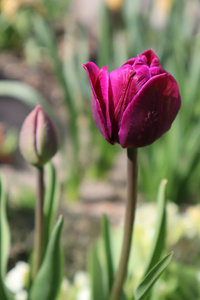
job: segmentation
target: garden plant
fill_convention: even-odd
[[[118,300],[122,298],[129,299],[143,299],[149,295],[154,284],[170,262],[172,252],[160,260],[164,244],[161,240],[161,234],[164,235],[165,204],[162,204],[162,217],[157,229],[158,235],[152,246],[152,253],[140,283],[132,295],[126,294],[122,287],[126,278],[132,239],[137,195],[137,149],[151,144],[163,134],[169,130],[181,106],[181,100],[177,84],[174,78],[161,67],[159,60],[152,50],[148,50],[134,58],[130,59],[120,68],[109,74],[106,66],[100,70],[92,61],[84,65],[89,77],[92,90],[92,111],[94,120],[99,130],[107,141],[112,144],[119,143],[123,148],[127,148],[128,171],[127,176],[127,198],[123,238],[121,254],[117,271],[113,267],[108,218],[104,217],[103,226],[103,236],[107,275],[103,279],[98,271],[99,263],[94,249],[92,254],[94,271],[91,277],[92,287],[91,296],[93,300],[102,299]],[[27,117],[22,126],[20,134],[20,149],[25,159],[37,169],[38,181],[35,215],[35,234],[33,254],[30,263],[30,269],[27,290],[27,299],[42,299],[51,300],[56,299],[61,285],[63,273],[62,268],[63,262],[60,241],[63,219],[62,215],[51,232],[51,228],[55,205],[54,190],[50,184],[51,193],[47,196],[51,199],[45,198],[46,194],[44,182],[44,166],[54,155],[58,149],[58,135],[56,126],[38,103],[35,108]],[[8,228],[5,216],[5,202],[1,207],[1,300],[15,299],[6,286],[3,279],[8,257],[8,241],[6,247],[3,247],[7,234]],[[164,181],[161,186],[161,201],[163,202],[163,195]],[[6,200],[2,194],[1,202]],[[102,287],[98,285],[102,281]]]
[[[0,179],[0,300],[177,300],[200,299],[199,279],[200,257],[200,233],[199,180],[200,162],[199,158],[200,136],[199,126],[200,108],[199,104],[200,90],[200,61],[199,50],[200,7],[198,0],[147,1],[143,0],[104,0],[98,13],[99,21],[98,30],[76,21],[71,14],[73,1],[20,1],[4,0],[0,5],[0,49],[16,49],[18,57],[23,56],[32,64],[46,65],[50,69],[59,88],[59,102],[50,104],[43,94],[29,84],[8,78],[0,81],[0,97],[6,97],[20,101],[31,111],[23,122],[18,139],[17,132],[14,127],[4,132],[4,125],[0,124],[0,163],[10,163],[18,144],[22,156],[31,167],[30,172],[37,178],[36,191],[28,191],[26,202],[30,203],[29,192],[34,197],[34,220],[33,244],[29,257],[25,262],[18,261],[13,269],[9,268],[9,255],[11,247],[11,233],[9,221],[9,179],[2,173]],[[108,181],[107,172],[118,158],[117,153],[126,152],[127,168],[125,210],[122,227],[119,219],[116,229],[108,215],[102,215],[100,237],[89,247],[85,271],[75,274],[71,280],[64,257],[68,249],[63,250],[62,240],[67,240],[69,232],[64,232],[65,212],[59,208],[59,201],[80,200],[80,187],[85,178]],[[53,158],[57,152],[62,161],[55,164]],[[152,204],[158,187],[157,202]],[[61,110],[62,119],[57,112],[57,108]],[[60,167],[63,174],[59,177]]]

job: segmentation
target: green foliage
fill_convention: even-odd
[[[56,37],[50,27],[48,23],[42,18],[36,14],[32,20],[36,38],[37,38],[39,43],[45,48],[51,59],[54,67],[54,71],[63,91],[64,97],[64,102],[66,109],[69,113],[69,121],[70,125],[71,137],[73,143],[74,163],[75,169],[78,174],[79,164],[78,156],[79,146],[78,130],[77,123],[77,114],[78,114],[76,106],[76,102],[73,96],[69,85],[69,81],[65,73],[61,60],[59,59],[56,41]]]
[[[146,270],[145,268],[144,276],[146,276],[152,268],[156,265],[159,260],[164,249],[165,244],[166,230],[166,211],[165,194],[164,194],[167,181],[163,180],[160,185],[158,194],[157,205],[158,206],[157,213],[157,219],[155,227],[155,231],[154,238],[152,242],[152,247],[150,250],[149,255],[149,259],[146,265]]]
[[[148,296],[151,289],[154,285],[160,276],[169,264],[172,258],[173,254],[174,253],[171,253],[166,256],[154,267],[150,271],[146,276],[141,282],[137,288],[135,294],[135,300],[144,300]]]
[[[37,103],[40,103],[41,105],[47,113],[49,115],[56,121],[57,120],[55,116],[55,115],[50,107],[46,102],[46,101],[40,93],[30,86],[25,83],[17,81],[7,80],[3,81],[0,81],[0,96],[9,97],[13,98],[19,101],[20,101],[32,109],[33,108],[35,107]],[[55,122],[58,123],[58,122],[59,121]]]
[[[91,299],[94,300],[106,300],[106,295],[104,279],[102,266],[100,260],[99,261],[98,247],[96,244],[92,249],[90,254],[89,261],[89,269],[91,280]]]
[[[103,216],[102,227],[102,234],[103,238],[104,248],[106,259],[107,276],[109,291],[110,293],[112,288],[114,278],[113,265],[111,249],[111,237],[110,239],[111,233],[110,224],[108,219],[106,215]]]
[[[8,226],[7,218],[6,213],[6,198],[5,185],[2,178],[0,178],[0,299],[5,300],[14,300],[14,298],[5,285],[4,280],[5,275],[7,267],[8,258],[10,245],[10,232]]]
[[[7,218],[6,210],[7,194],[5,188],[5,183],[2,177],[0,177],[0,263],[1,275],[3,279],[5,275],[7,270],[7,266],[9,253],[10,245],[10,233]]]
[[[30,295],[30,300],[35,300],[39,299],[48,300],[55,300],[60,288],[61,283],[63,276],[63,259],[60,242],[61,231],[63,226],[63,217],[61,216],[57,222],[55,226],[49,241],[44,259],[37,275],[35,279],[31,288]]]
[[[24,40],[29,39],[31,51],[36,47],[42,61],[44,50],[52,64],[56,78],[60,84],[66,109],[69,114],[74,157],[78,158],[80,147],[78,121],[81,114],[88,116],[91,94],[86,76],[81,68],[81,64],[89,60],[94,59],[100,67],[107,64],[110,71],[120,66],[127,59],[137,55],[147,49],[152,48],[161,60],[162,66],[174,76],[178,83],[182,99],[182,108],[170,131],[152,145],[141,150],[140,157],[140,167],[141,177],[140,188],[147,199],[154,199],[156,189],[162,177],[170,179],[168,186],[168,195],[173,201],[180,203],[196,196],[200,191],[197,176],[200,169],[199,156],[200,141],[199,136],[199,127],[200,107],[199,103],[200,91],[199,83],[200,77],[199,65],[200,61],[199,52],[200,47],[198,25],[198,21],[189,9],[199,3],[193,0],[190,8],[187,0],[182,1],[176,0],[169,2],[169,9],[165,11],[166,17],[166,23],[155,25],[156,18],[153,12],[157,6],[156,2],[147,8],[142,6],[142,1],[124,0],[120,9],[116,12],[109,8],[106,3],[103,3],[100,12],[99,36],[95,37],[95,53],[90,49],[91,37],[84,25],[78,26],[70,14],[70,1],[52,1],[43,0],[38,2],[38,7],[31,4],[27,7],[21,7],[16,14],[17,22],[10,22],[2,11],[0,22],[1,26],[0,44],[3,48],[3,42],[5,36],[5,44],[18,42],[22,45]],[[88,127],[91,143],[90,148],[96,150],[93,144],[98,143],[99,149],[98,155],[94,156],[97,160],[97,165],[104,171],[98,171],[96,167],[90,169],[90,173],[100,175],[111,165],[112,157],[106,144],[96,140],[96,133]],[[58,42],[56,24],[60,22],[66,13],[67,29],[63,34],[64,52],[62,60],[58,54]],[[8,85],[6,89],[18,93],[18,87],[13,85],[11,90]],[[75,170],[81,168],[78,162]],[[154,177],[150,176],[154,169]],[[79,160],[75,159],[75,163]]]
[[[46,170],[47,172],[47,180],[45,194],[44,208],[45,222],[45,235],[44,233],[45,239],[45,243],[44,250],[47,247],[52,230],[55,219],[56,212],[57,212],[59,196],[60,196],[60,191],[59,184],[57,180],[56,173],[55,169],[52,163],[48,163]]]
[[[133,289],[137,289],[134,300],[145,299],[146,295],[150,293],[150,291],[159,277],[163,272],[171,260],[172,253],[160,260],[162,254],[164,250],[166,234],[166,211],[165,192],[165,188],[167,181],[163,180],[160,185],[158,193],[157,204],[158,205],[157,212],[157,219],[155,227],[155,231],[150,250],[145,265],[141,282],[137,288],[135,287],[135,274],[138,264],[142,264],[139,254],[139,249],[137,249],[137,244],[133,243],[129,263],[127,280],[124,285],[124,292],[123,299],[131,299]],[[98,296],[103,299],[109,299],[109,295],[111,290],[114,278],[114,274],[117,268],[119,257],[120,247],[122,240],[122,230],[111,230],[108,218],[103,215],[102,226],[102,230],[101,239],[99,239],[93,248],[90,257],[90,272],[93,300],[98,299]]]
[[[169,267],[163,275],[162,278],[162,283],[164,283],[163,288],[164,286],[163,290],[159,291],[155,289],[154,298],[156,300],[172,300],[176,299],[179,300],[196,299],[200,299],[200,292],[198,276],[198,268],[197,268],[193,266],[180,264],[179,262],[172,262]]]
[[[5,285],[5,283],[4,283],[2,278],[0,275],[0,299],[5,300],[14,300],[14,298],[10,291],[9,291]]]

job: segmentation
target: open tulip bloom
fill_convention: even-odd
[[[112,144],[119,143],[123,148],[134,147],[142,147],[151,144],[167,131],[169,130],[181,106],[181,100],[177,83],[173,77],[161,67],[159,59],[152,50],[147,50],[135,58],[130,59],[118,69],[109,74],[106,65],[100,70],[93,62],[89,62],[84,65],[89,77],[92,90],[92,109],[93,117],[97,127],[107,141]]]
[[[122,288],[127,272],[128,259],[130,251],[135,212],[137,193],[137,148],[146,146],[151,144],[169,130],[181,106],[181,99],[177,83],[171,74],[165,71],[162,67],[158,58],[151,49],[150,49],[124,63],[120,68],[113,71],[109,74],[106,66],[99,70],[95,63],[89,62],[83,65],[89,77],[92,90],[92,112],[94,121],[97,127],[106,140],[111,144],[119,143],[123,148],[127,148],[128,166],[127,191],[128,190],[125,216],[124,231],[124,236],[123,240],[120,260],[117,272],[114,279],[110,296],[110,300],[117,300],[121,299]]]

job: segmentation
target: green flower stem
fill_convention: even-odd
[[[128,262],[131,245],[134,221],[135,211],[136,207],[137,191],[137,149],[135,148],[128,148],[127,151],[128,164],[127,167],[128,171],[127,188],[128,190],[126,207],[124,227],[124,233],[120,261],[113,286],[110,300],[117,300],[121,299],[123,284],[126,278]]]
[[[40,267],[42,260],[43,256],[44,236],[44,214],[43,210],[44,202],[44,171],[43,167],[41,167],[37,169],[38,173],[37,192],[36,206],[35,215],[35,226],[34,247],[34,256],[33,273],[33,277],[34,279]]]

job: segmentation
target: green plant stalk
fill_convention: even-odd
[[[134,219],[136,206],[137,194],[137,169],[138,171],[137,162],[137,148],[127,148],[127,158],[128,162],[127,167],[127,176],[128,174],[127,183],[127,199],[125,215],[124,228],[124,233],[122,247],[121,255],[119,264],[115,279],[112,290],[110,300],[120,300],[122,292],[123,284],[125,280],[127,272],[128,261],[131,247],[132,235],[133,231]]]
[[[44,238],[44,213],[43,209],[44,203],[44,171],[43,167],[41,167],[37,169],[38,173],[37,192],[36,206],[35,215],[35,227],[34,246],[34,250],[33,271],[33,277],[34,279],[41,265],[43,256]]]

